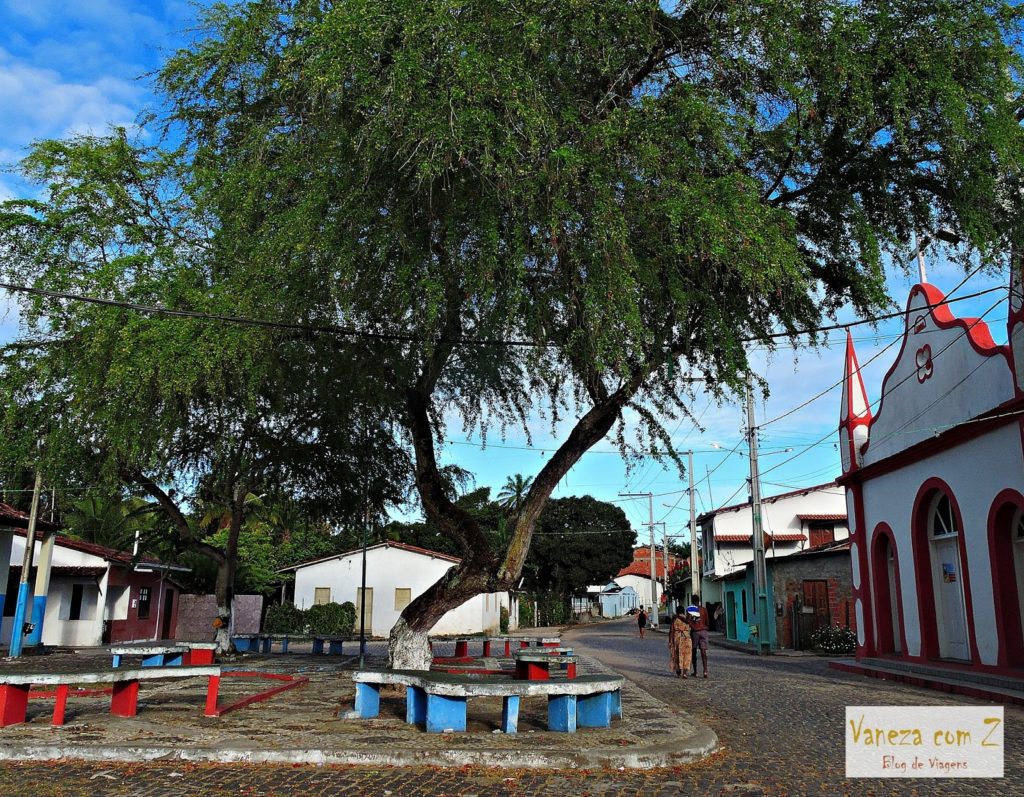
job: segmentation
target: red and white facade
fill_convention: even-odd
[[[1024,320],[1016,279],[1010,301],[1008,345],[996,345],[984,321],[954,317],[938,288],[925,283],[911,288],[905,319],[907,324],[899,353],[882,381],[877,409],[872,413],[852,342],[848,341],[839,435],[851,538],[852,576],[858,638],[857,658],[891,657],[917,663],[957,668],[967,665],[997,673],[1024,676],[1024,391]]]

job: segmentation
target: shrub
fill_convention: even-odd
[[[304,612],[289,602],[268,607],[262,630],[268,633],[303,633],[306,621]]]
[[[508,608],[502,605],[500,608],[499,633],[503,634],[507,634],[509,630],[510,617]]]
[[[828,655],[845,655],[854,654],[856,647],[856,633],[850,629],[838,625],[820,628],[811,634],[811,644],[817,650]]]
[[[354,606],[350,601],[344,604],[330,603],[315,605],[306,610],[306,620],[309,633],[329,635],[347,634],[352,632],[355,614]]]

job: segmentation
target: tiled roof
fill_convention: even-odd
[[[0,527],[6,526],[21,529],[28,529],[29,515],[0,501]],[[58,524],[51,523],[40,518],[37,518],[37,530],[48,531],[57,531],[62,527]]]
[[[748,542],[752,537],[752,531],[751,533],[739,534],[716,534],[714,538],[716,542],[727,542],[731,543],[736,542]]]
[[[826,521],[845,522],[848,520],[848,516],[843,513],[836,513],[832,514],[824,513],[819,514],[798,514],[797,517],[802,520],[807,521]]]
[[[121,551],[104,546],[75,539],[62,535],[57,538],[57,544],[63,547],[98,557],[111,562],[128,566],[133,564],[147,566],[162,566],[161,560],[150,557],[141,557],[134,561],[131,552]],[[24,536],[27,532],[21,529],[15,529],[15,533]],[[42,533],[36,532],[36,540],[42,540]]]
[[[395,541],[387,541],[366,547],[368,551],[383,548],[394,548],[426,556],[431,558],[445,560],[457,564],[461,563],[461,558],[447,554]],[[360,548],[304,562],[280,569],[276,572],[283,572],[290,571],[315,564],[341,558],[355,554],[361,553],[362,549]]]
[[[807,539],[803,533],[797,532],[783,532],[775,533],[765,532],[765,537],[777,541],[802,541]]]

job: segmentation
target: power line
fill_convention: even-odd
[[[52,299],[71,301],[130,310],[142,313],[220,322],[238,325],[302,332],[306,334],[324,334],[392,342],[417,343],[439,343],[442,339],[392,332],[376,332],[349,326],[275,321],[244,316],[237,316],[163,307],[43,289],[19,284],[0,282],[0,287],[12,292],[40,296]],[[839,323],[801,330],[740,338],[740,343],[757,343],[766,340],[778,340],[856,327],[902,316],[906,312],[902,310],[851,322]],[[452,342],[459,345],[536,348],[558,348],[556,343],[517,339],[499,339],[459,337]],[[925,307],[930,309],[956,301],[963,301],[1007,288],[996,286],[951,300],[945,298],[940,302]]]

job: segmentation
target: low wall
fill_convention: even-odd
[[[175,639],[186,641],[212,641],[215,633],[213,623],[217,615],[216,597],[212,595],[181,594],[179,598]],[[263,597],[259,595],[236,595],[233,602],[233,632],[242,634],[259,632],[263,601]]]

